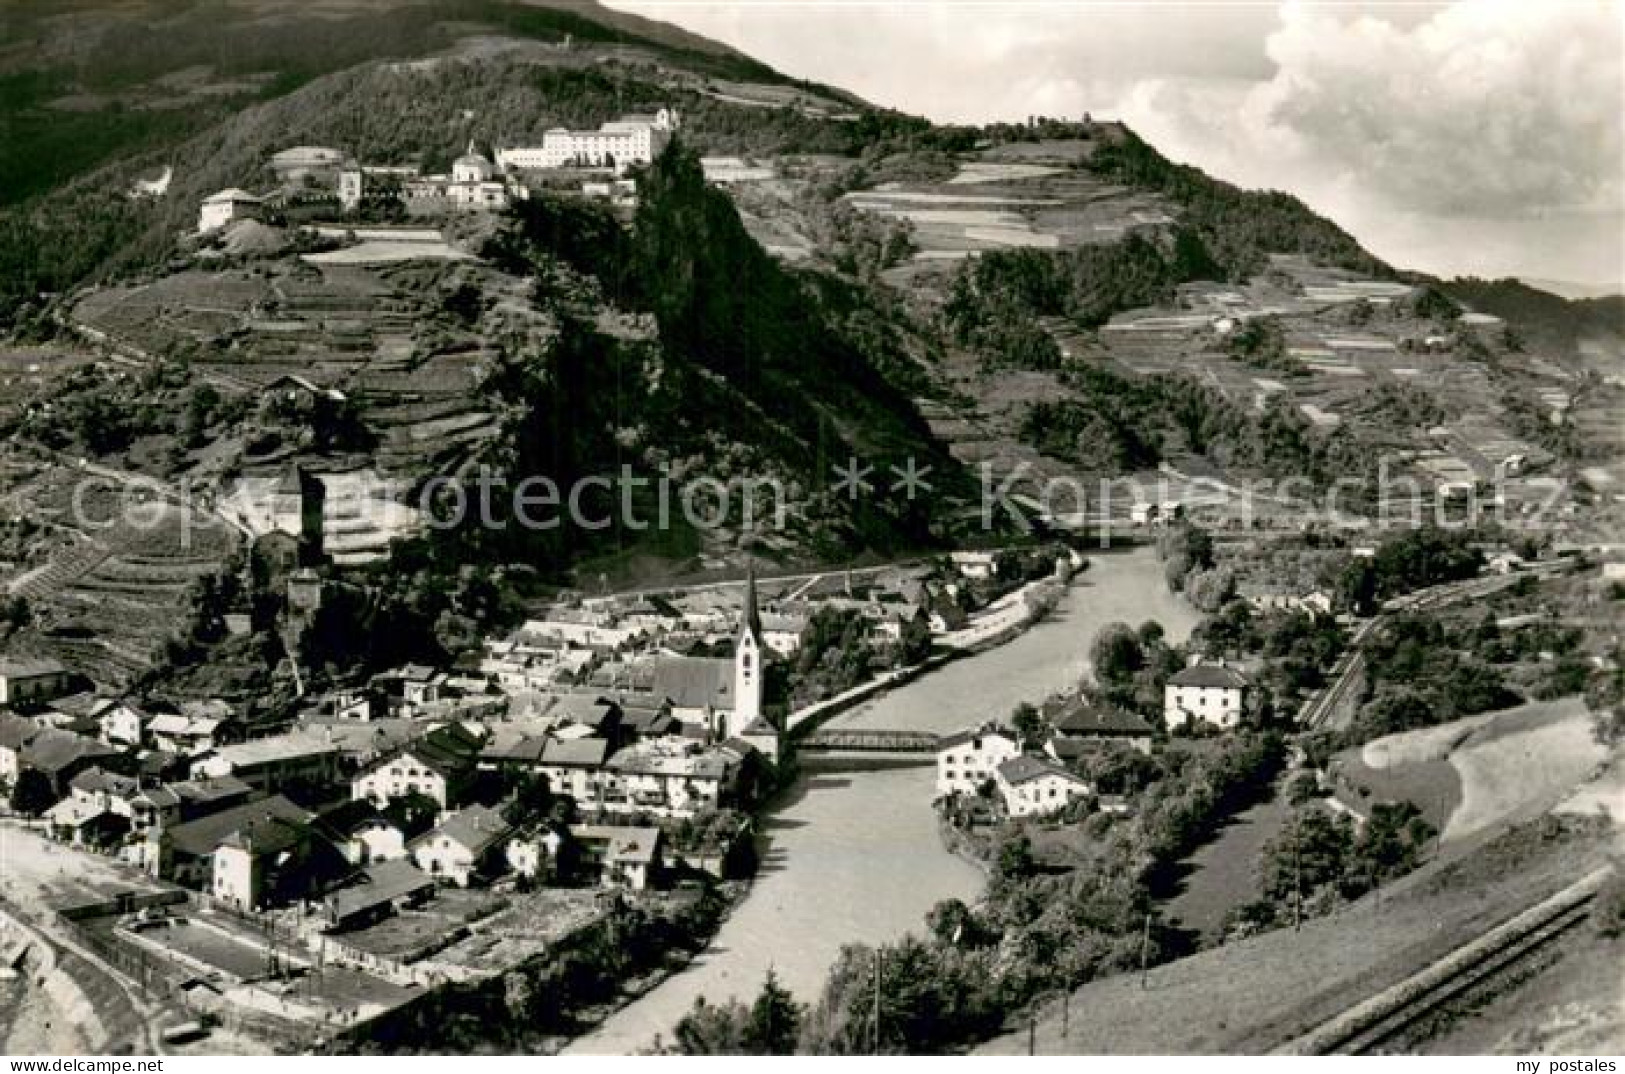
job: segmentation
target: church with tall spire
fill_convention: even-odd
[[[764,661],[765,648],[758,603],[754,567],[748,568],[744,606],[734,656],[734,709],[727,723],[728,736],[737,736],[762,716],[765,674]]]

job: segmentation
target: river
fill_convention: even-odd
[[[713,943],[693,964],[617,1012],[567,1050],[574,1054],[628,1054],[648,1047],[658,1034],[666,1036],[699,996],[710,1002],[753,998],[769,967],[801,1001],[815,1002],[829,967],[845,942],[883,943],[922,929],[925,913],[941,898],[975,899],[984,883],[979,869],[942,849],[932,808],[934,767],[855,769],[851,763],[810,757],[802,780],[762,822],[766,844],[761,871],[750,893],[725,921]],[[1035,702],[1075,684],[1087,670],[1087,651],[1094,636],[1107,622],[1159,620],[1172,641],[1184,640],[1198,616],[1166,589],[1160,564],[1150,548],[1091,555],[1092,566],[1076,580],[1049,618],[1006,644],[949,664],[837,717],[830,726],[951,732],[990,718],[1004,718],[1021,701]]]

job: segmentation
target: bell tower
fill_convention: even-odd
[[[727,734],[736,736],[762,715],[764,680],[762,629],[757,600],[754,567],[749,567],[747,576],[745,599],[739,635],[736,642],[734,676],[734,711],[727,723]]]

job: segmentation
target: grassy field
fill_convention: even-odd
[[[1351,803],[1357,807],[1387,800],[1414,802],[1448,845],[1460,842],[1499,823],[1537,816],[1569,795],[1606,758],[1606,751],[1592,740],[1590,722],[1581,698],[1529,704],[1378,739],[1338,755],[1333,768]]]
[[[1572,819],[1562,826],[1548,820],[1526,825],[1477,846],[1460,859],[1432,861],[1417,872],[1335,914],[1307,922],[1300,931],[1284,929],[1243,940],[1153,970],[1142,985],[1137,975],[1126,974],[1094,982],[1073,993],[1069,1034],[1062,1037],[1060,1003],[1049,1003],[1037,1022],[1036,1043],[1039,1054],[1251,1054],[1265,1052],[1403,977],[1568,884],[1606,858],[1613,835],[1596,822]],[[1025,1024],[978,1048],[977,1054],[1024,1054],[1028,1044]]]
[[[1181,926],[1200,934],[1203,942],[1213,942],[1220,936],[1224,919],[1233,908],[1257,898],[1260,892],[1259,863],[1264,846],[1278,834],[1291,811],[1283,797],[1275,796],[1244,811],[1222,830],[1218,838],[1199,849],[1186,863],[1189,871],[1182,882],[1182,892],[1167,904],[1167,916],[1178,920]]]
[[[1450,760],[1462,783],[1462,801],[1443,831],[1445,841],[1462,839],[1509,818],[1521,818],[1545,811],[1563,799],[1606,758],[1606,750],[1595,742],[1582,699],[1572,698],[1552,702],[1531,704],[1501,713],[1454,752]]]

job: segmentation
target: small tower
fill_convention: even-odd
[[[728,735],[738,735],[762,715],[764,680],[762,630],[757,600],[754,570],[751,566],[747,574],[745,602],[735,654],[734,712],[727,725]]]
[[[338,196],[342,210],[353,212],[359,207],[363,197],[364,187],[363,172],[358,168],[346,168],[339,173]]]

